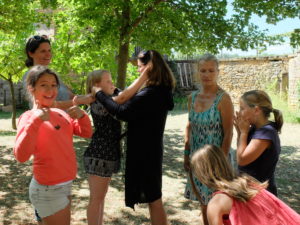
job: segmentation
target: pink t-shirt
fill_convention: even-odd
[[[53,185],[75,179],[77,171],[77,166],[76,157],[73,146],[73,134],[83,137],[89,138],[92,134],[91,122],[88,116],[86,115],[79,119],[73,119],[65,112],[59,109],[51,108],[50,111],[50,121],[44,121],[34,114],[34,110],[27,111],[21,115],[18,122],[18,127],[16,141],[14,148],[14,154],[16,159],[20,162],[26,162],[33,154],[33,174],[38,183],[45,185]]]
[[[229,216],[230,221],[232,225],[300,225],[300,215],[279,199],[271,193],[263,189],[257,195],[247,202],[243,202],[233,199],[233,204]]]

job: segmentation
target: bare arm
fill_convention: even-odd
[[[226,93],[225,93],[218,107],[219,110],[221,114],[222,123],[224,135],[222,145],[221,147],[225,154],[228,155],[231,145],[233,130],[233,118],[234,114],[233,105],[230,96]]]
[[[94,96],[93,98],[92,94],[89,94],[85,95],[77,95],[73,97],[73,99],[62,101],[55,101],[52,107],[54,108],[58,108],[64,110],[66,110],[76,105],[80,105],[85,104],[87,105],[93,102],[94,100]]]
[[[239,143],[237,149],[237,161],[238,165],[243,166],[247,165],[255,160],[270,146],[271,142],[270,140],[252,139],[248,145],[247,144],[247,137],[248,135],[242,132],[240,138]]]
[[[236,118],[236,123],[238,127],[240,134],[238,139],[237,152],[237,161],[238,165],[243,166],[247,165],[255,160],[270,146],[271,142],[270,140],[254,139],[251,140],[249,144],[247,144],[247,140],[249,131],[249,127],[250,125],[248,121],[244,120],[240,117]]]
[[[212,225],[223,225],[223,218],[222,220],[223,215],[230,214],[231,208],[232,208],[233,200],[228,196],[224,194],[216,194],[210,201],[208,204],[207,211],[207,215],[209,224]]]
[[[189,121],[188,121],[185,131],[184,141],[185,141],[184,145],[184,149],[190,151],[190,145],[189,141],[190,139],[190,135],[191,125]],[[189,171],[190,169],[190,163],[189,154],[186,154],[185,152],[184,157],[184,167],[185,171]],[[191,102],[191,96],[189,96],[188,99],[188,109],[190,112]]]
[[[123,91],[117,96],[113,97],[113,99],[116,103],[121,104],[122,104],[129,100],[142,86],[148,78],[147,74],[148,68],[146,68],[141,74],[128,88]]]

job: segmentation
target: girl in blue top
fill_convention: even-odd
[[[281,149],[280,144],[280,140],[278,134],[281,130],[283,123],[282,113],[278,110],[273,108],[271,100],[265,91],[257,90],[253,90],[244,93],[240,100],[240,111],[236,115],[234,123],[238,135],[237,142],[237,156],[238,168],[240,172],[246,173],[252,176],[261,182],[270,181],[267,190],[277,196],[277,190],[275,182],[274,173]],[[268,121],[271,113],[275,114],[274,115],[275,122]]]

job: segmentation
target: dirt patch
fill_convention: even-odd
[[[163,197],[169,220],[173,225],[194,224],[200,225],[200,213],[198,203],[186,200],[183,196],[184,188],[186,180],[186,175],[182,168],[183,160],[183,136],[187,120],[187,114],[183,112],[174,112],[168,116],[166,127],[164,144],[165,144],[163,171]],[[31,177],[31,161],[24,164],[17,163],[13,157],[12,150],[14,144],[15,132],[10,129],[10,119],[0,120],[0,216],[0,224],[7,225],[26,225],[35,224],[33,210],[28,198],[28,187]],[[278,187],[279,197],[300,214],[300,143],[299,139],[300,125],[285,124],[281,136],[282,152],[276,173],[276,178]],[[105,224],[125,225],[149,225],[148,207],[144,204],[138,205],[134,211],[124,206],[124,181],[123,174],[120,173],[113,177],[107,196],[104,216]],[[78,174],[73,186],[72,215],[72,224],[77,225],[87,224],[86,217],[86,212],[89,196],[89,192],[85,174],[82,165],[82,155],[89,141],[81,138],[74,138],[77,155],[79,169]],[[232,147],[236,148],[236,140],[234,135]]]

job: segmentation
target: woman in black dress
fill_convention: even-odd
[[[172,92],[175,85],[175,81],[172,72],[160,54],[155,50],[141,52],[138,57],[138,72],[142,73],[145,70],[147,70],[148,79],[144,88],[124,104],[118,104],[114,101],[101,90],[96,93],[96,99],[102,103],[109,113],[120,119],[128,122],[127,150],[126,157],[125,182],[125,200],[126,206],[133,208],[136,203],[149,203],[149,209],[152,224],[167,224],[167,220],[162,201],[162,171],[163,149],[163,136],[167,114],[169,110],[172,110],[174,106]]]

